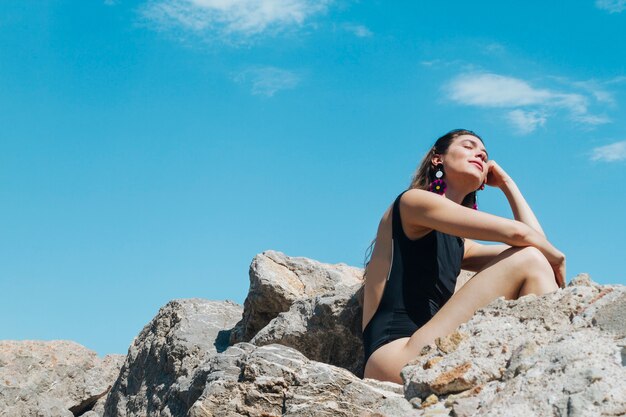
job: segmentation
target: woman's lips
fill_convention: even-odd
[[[481,164],[477,162],[472,161],[469,163],[476,165],[481,171],[482,173],[483,169],[483,168]]]

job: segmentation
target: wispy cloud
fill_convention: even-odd
[[[592,79],[580,81],[572,80],[562,76],[547,76],[546,79],[554,80],[561,84],[567,88],[571,88],[581,90],[585,93],[589,94],[596,102],[609,105],[613,107],[616,103],[613,93],[607,89],[607,86],[624,82],[626,77],[620,76],[605,80]]]
[[[527,111],[516,109],[507,113],[507,119],[517,130],[520,134],[527,134],[533,132],[539,126],[543,126],[547,120],[546,115],[536,111]]]
[[[588,97],[580,93],[557,91],[550,89],[533,87],[528,81],[517,78],[491,73],[465,73],[454,78],[444,87],[449,99],[458,103],[471,106],[514,109],[506,113],[507,120],[523,134],[530,133],[540,126],[544,125],[550,112],[554,110],[565,110],[572,119],[578,122],[591,125],[606,123],[610,121],[606,116],[593,115],[588,113]],[[608,97],[600,97],[606,100]]]
[[[266,66],[262,67],[250,67],[236,74],[233,78],[235,82],[251,86],[251,93],[255,95],[262,95],[268,97],[272,97],[277,92],[282,90],[293,89],[300,83],[300,76],[291,71],[271,66]]]
[[[253,37],[263,34],[272,34],[300,27],[312,16],[326,11],[332,0],[151,0],[140,9],[140,14],[159,30],[180,30],[190,32],[212,40],[218,40],[234,43],[249,42]]]
[[[617,161],[626,160],[626,141],[620,141],[611,144],[599,147],[593,148],[591,155],[591,160],[596,161],[600,161],[613,162]]]
[[[373,34],[371,30],[365,26],[364,25],[356,24],[349,24],[347,23],[343,25],[344,29],[358,37],[371,37]]]
[[[596,0],[596,7],[605,10],[609,11],[611,13],[619,13],[626,10],[626,0]]]
[[[605,103],[611,105],[615,105],[615,100],[612,94],[608,91],[602,87],[600,83],[594,80],[589,80],[587,81],[578,81],[573,83],[574,86],[584,89],[591,93],[595,99],[599,102]]]

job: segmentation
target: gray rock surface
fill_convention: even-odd
[[[598,286],[582,276],[565,289],[539,297],[532,295],[509,301],[500,298],[478,311],[470,321],[462,325],[453,333],[424,348],[421,355],[402,370],[406,397],[424,399],[433,394],[439,398],[436,404],[459,416],[533,416],[554,415],[565,416],[622,415],[626,413],[626,374],[621,355],[626,322],[618,319],[626,308],[624,286]]]
[[[342,263],[334,265],[323,263],[303,257],[289,257],[280,252],[270,250],[255,256],[251,264],[249,272],[250,284],[249,291],[244,303],[244,312],[243,317],[233,330],[231,334],[230,344],[234,344],[243,341],[248,342],[264,327],[280,313],[288,311],[293,303],[299,298],[310,298],[337,290],[351,288],[362,282],[363,270]]]
[[[281,313],[262,329],[256,335],[250,342],[259,346],[276,343],[291,347],[304,354],[307,358],[345,368],[358,376],[362,376],[363,369],[363,348],[361,326],[361,310],[355,295],[356,287],[337,290],[324,295],[296,300],[287,312]]]
[[[362,380],[342,368],[310,360],[294,349],[276,344],[257,347],[248,343],[238,343],[223,353],[214,357],[197,370],[191,383],[190,398],[196,398],[192,404],[187,415],[191,417],[222,416],[331,416],[335,417],[379,415],[398,416],[419,416],[423,413],[415,408],[404,398],[401,385],[368,379]]]
[[[252,263],[250,277],[251,281],[249,293],[244,308],[244,317],[232,332],[231,343],[243,340],[260,346],[275,343],[295,348],[310,359],[342,367],[361,377],[363,373],[363,350],[361,326],[361,307],[358,301],[363,269],[348,267],[344,264],[333,265],[320,263],[304,258],[289,257],[279,252],[268,251],[254,258]],[[456,282],[459,288],[476,273],[462,270]]]
[[[626,416],[626,287],[618,285],[597,285],[585,273],[575,277],[567,288],[539,297],[532,295],[516,300],[496,299],[449,335],[435,341],[402,370],[404,385],[359,378],[362,365],[361,312],[357,299],[362,270],[342,265],[330,265],[269,251],[255,257],[251,270],[251,285],[242,319],[242,307],[230,301],[176,300],[166,304],[134,340],[122,367],[119,355],[93,364],[79,353],[83,347],[68,341],[62,347],[0,343],[0,416],[69,416],[101,417],[308,416],[458,416]],[[244,335],[251,340],[229,346],[229,342]],[[117,376],[107,396],[102,396]],[[471,273],[465,272],[462,279],[471,279]]]
[[[100,359],[96,353],[72,341],[29,341],[0,341],[0,416],[13,417],[51,417],[80,415],[93,407],[97,400],[107,394],[118,374],[124,359],[124,355],[108,355]]]
[[[129,351],[118,378],[107,397],[104,409],[104,416],[142,416],[151,415],[160,416],[179,415],[188,408],[184,400],[175,394],[178,385],[185,382],[197,367],[211,357],[227,348],[232,326],[242,317],[242,306],[229,301],[211,301],[200,299],[183,299],[172,301],[160,309],[155,318],[146,325],[130,346]]]

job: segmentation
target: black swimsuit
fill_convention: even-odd
[[[420,327],[430,320],[447,300],[452,296],[461,267],[464,251],[464,243],[462,238],[433,230],[423,237],[416,240],[410,240],[404,233],[400,219],[399,200],[406,190],[395,199],[392,211],[392,258],[390,270],[380,303],[374,315],[363,331],[365,358],[365,364],[372,353],[381,346],[402,337],[409,337]]]

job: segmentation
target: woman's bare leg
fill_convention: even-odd
[[[515,299],[520,296],[532,293],[541,295],[558,289],[552,268],[542,253],[534,247],[512,247],[498,255],[453,295],[429,321],[406,340],[406,344],[393,355],[388,354],[383,358],[375,352],[367,363],[366,377],[389,380],[401,383],[399,372],[405,364],[417,356],[423,347],[431,343],[438,337],[446,336],[463,323],[468,321],[478,309],[485,306],[498,297],[503,296],[507,299]]]

